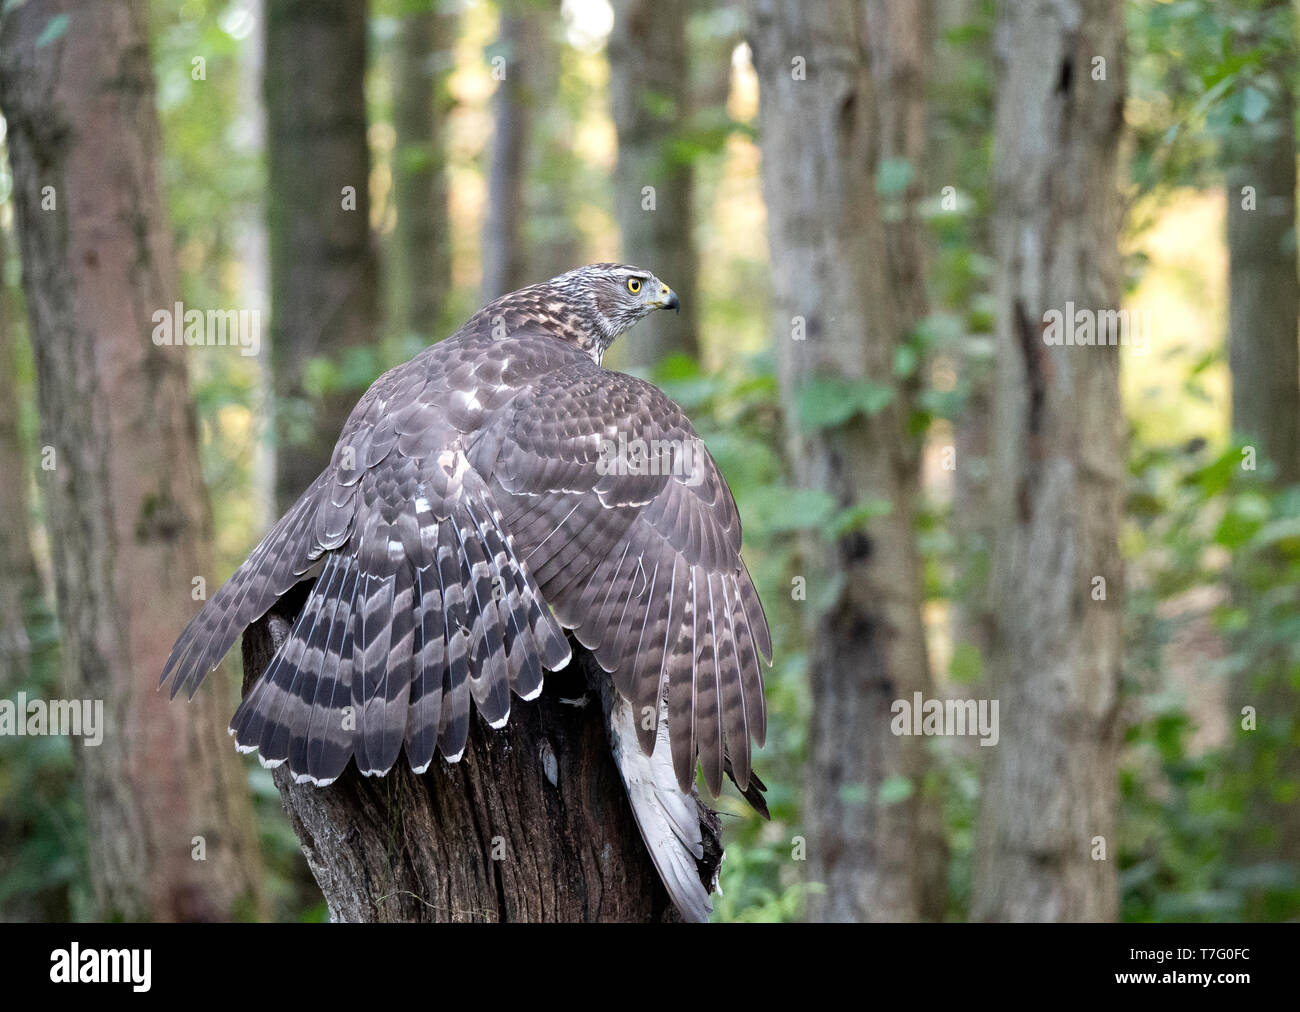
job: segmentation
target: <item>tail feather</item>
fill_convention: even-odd
[[[622,697],[606,678],[602,691],[613,753],[638,827],[652,861],[671,899],[684,919],[691,922],[705,922],[712,910],[709,892],[701,878],[699,862],[704,858],[703,835],[693,788],[684,790],[679,787],[666,739],[668,723],[661,712],[657,733],[661,739],[650,756],[642,750],[638,740],[636,712],[632,704]]]

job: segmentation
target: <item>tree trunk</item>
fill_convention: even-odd
[[[476,717],[464,757],[453,766],[439,756],[426,774],[414,775],[403,758],[384,778],[362,778],[353,764],[327,789],[295,784],[284,766],[273,773],[282,801],[335,921],[356,922],[641,922],[679,920],[638,833],[608,742],[600,702],[583,678],[596,675],[592,656],[574,641],[574,664],[548,676],[544,693],[531,703],[515,703],[507,727],[495,732]],[[305,588],[289,595],[243,634],[244,692],[264,671],[306,597]],[[700,803],[706,842],[706,875],[710,879],[721,858],[717,815]],[[585,706],[561,702],[561,698],[586,698]]]
[[[530,118],[537,99],[535,88],[549,43],[545,21],[538,17],[530,0],[504,0],[498,34],[499,51],[493,53],[493,74],[500,79],[493,99],[494,127],[488,171],[488,208],[482,243],[482,302],[486,304],[497,297],[544,278],[529,278],[524,218],[524,190],[530,133]]]
[[[865,5],[848,0],[802,5],[754,0],[751,42],[760,85],[760,125],[773,280],[775,340],[791,457],[800,485],[829,491],[843,508],[877,497],[890,502],[891,512],[836,538],[811,543],[806,559],[808,598],[822,605],[808,616],[813,707],[806,802],[809,880],[826,886],[808,911],[814,919],[901,921],[940,916],[943,849],[922,783],[927,761],[920,739],[890,734],[891,704],[931,690],[921,609],[922,573],[913,527],[918,481],[907,391],[893,381],[893,363],[915,293],[892,292],[885,230],[875,184],[882,153],[883,97],[871,77]],[[890,403],[817,428],[800,425],[798,405],[809,382],[859,394],[870,384],[891,390]]]
[[[0,474],[5,477],[0,482],[0,694],[6,694],[19,684],[28,668],[29,641],[26,630],[26,615],[31,596],[38,591],[38,575],[32,547],[28,490],[32,466],[31,456],[22,442],[19,424],[19,401],[16,380],[17,352],[13,314],[8,286],[4,281],[9,242],[6,230],[0,227]]]
[[[1112,920],[1117,914],[1115,811],[1118,690],[1121,664],[1122,570],[1117,540],[1125,470],[1124,435],[1118,385],[1119,347],[1048,344],[1047,313],[1119,309],[1120,269],[1117,246],[1121,214],[1116,171],[1124,104],[1124,26],[1121,0],[1073,0],[1052,5],[1006,0],[1000,7],[995,145],[997,364],[992,503],[996,529],[989,597],[996,624],[989,673],[1000,716],[1000,743],[989,751],[978,825],[972,919],[990,921]]]
[[[225,734],[228,703],[209,692],[189,706],[171,706],[156,684],[172,642],[195,608],[191,582],[209,571],[210,512],[198,465],[197,429],[189,398],[185,346],[155,344],[157,312],[172,312],[179,292],[158,172],[160,146],[144,0],[30,0],[7,11],[0,25],[0,104],[7,120],[32,343],[35,355],[42,442],[54,455],[43,476],[70,697],[104,700],[104,740],[97,748],[73,744],[84,780],[92,877],[99,911],[104,919],[213,920],[257,914],[260,867],[242,770]]]
[[[614,27],[608,42],[612,112],[618,135],[618,157],[614,181],[614,207],[622,238],[623,260],[652,270],[674,288],[682,303],[679,317],[660,313],[644,320],[633,339],[624,343],[624,361],[631,365],[651,367],[669,354],[699,355],[697,286],[698,265],[693,234],[693,173],[690,157],[674,150],[674,143],[684,141],[690,114],[690,66],[686,27],[690,6],[689,0],[620,0],[615,5]]]
[[[528,131],[525,196],[526,223],[523,230],[526,284],[545,280],[584,264],[590,259],[584,252],[584,238],[576,220],[580,204],[591,199],[590,191],[584,191],[584,163],[575,150],[575,123],[584,116],[580,101],[565,82],[572,50],[562,39],[563,23],[561,5],[553,0],[545,0],[537,17],[537,36],[530,46]]]
[[[1267,0],[1263,4],[1241,0],[1233,5],[1252,27],[1240,44],[1263,47],[1268,55],[1260,72],[1250,78],[1250,85],[1269,97],[1268,111],[1254,123],[1242,122],[1227,137],[1227,236],[1229,256],[1229,353],[1232,382],[1232,419],[1235,432],[1255,445],[1260,459],[1274,462],[1281,485],[1300,481],[1300,276],[1297,272],[1296,157],[1294,74],[1299,55],[1290,0]]]
[[[1244,30],[1236,37],[1239,50],[1258,50],[1264,55],[1259,68],[1241,82],[1268,97],[1267,110],[1253,123],[1243,119],[1224,139],[1227,168],[1227,239],[1229,258],[1229,349],[1234,434],[1257,450],[1257,467],[1272,462],[1278,487],[1300,482],[1300,280],[1297,273],[1296,141],[1294,75],[1300,55],[1291,0],[1240,0],[1231,7]],[[1300,704],[1286,647],[1259,652],[1250,668],[1233,677],[1230,696],[1230,727],[1239,728],[1243,706],[1255,707],[1260,727],[1234,736],[1233,763],[1244,789],[1244,824],[1228,843],[1234,864],[1294,865],[1300,858],[1300,805],[1294,790],[1300,782]],[[1262,580],[1242,567],[1235,578],[1233,592],[1240,605],[1248,608]],[[1266,889],[1250,889],[1246,919],[1274,919]],[[1284,579],[1286,560],[1272,557],[1278,579]]]
[[[397,264],[393,279],[396,307],[394,319],[405,332],[429,340],[439,335],[440,317],[451,287],[450,231],[446,174],[445,121],[453,102],[447,84],[452,66],[457,16],[438,12],[438,0],[416,0],[395,42],[394,91],[394,123],[396,146],[393,157],[394,195],[397,211],[394,244]]]
[[[906,184],[900,191],[886,195],[885,235],[890,294],[899,309],[897,342],[906,338],[910,327],[925,317],[929,311],[925,282],[926,260],[926,235],[918,207],[923,191],[923,175],[926,144],[926,69],[930,56],[931,15],[930,0],[916,0],[901,4],[883,0],[867,0],[867,30],[876,109],[879,160],[907,166]]]
[[[303,375],[311,359],[325,358],[337,365],[347,349],[371,347],[376,313],[376,270],[369,223],[369,159],[365,97],[367,5],[363,0],[266,0],[266,98],[268,110],[268,209],[271,247],[272,365],[278,409],[276,499],[280,511],[286,510],[328,463],[334,443],[361,391],[340,385],[318,400],[307,397]]]
[[[0,474],[6,477],[0,484],[0,698],[12,700],[22,689],[34,696],[32,648],[27,629],[30,614],[40,595],[39,576],[32,548],[29,505],[29,482],[34,460],[32,450],[23,439],[19,424],[20,404],[16,372],[17,366],[16,315],[9,286],[5,282],[9,240],[7,229],[0,227]],[[26,786],[22,777],[10,772],[7,787],[0,787],[0,882],[22,872],[21,847],[37,827],[30,807],[12,803]],[[67,888],[60,883],[6,897],[0,904],[0,921],[31,922],[68,919]],[[22,742],[19,738],[2,743],[11,757]]]

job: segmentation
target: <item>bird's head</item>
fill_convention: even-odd
[[[601,354],[620,335],[637,322],[654,311],[664,309],[680,310],[678,296],[670,287],[646,269],[623,264],[599,263],[582,267],[555,278],[548,284],[560,291],[575,305],[582,306],[599,338]]]

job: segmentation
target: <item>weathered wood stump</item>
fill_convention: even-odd
[[[565,670],[549,674],[542,696],[530,703],[515,699],[509,723],[497,731],[475,716],[464,757],[454,765],[438,757],[425,775],[412,774],[404,756],[385,778],[362,777],[351,763],[337,782],[325,788],[295,784],[285,766],[272,773],[293,827],[335,922],[571,922],[651,922],[679,920],[645,849],[612,758],[598,696],[587,688],[596,671],[594,657],[574,642],[574,659]],[[291,593],[243,636],[244,693],[264,671],[306,596]],[[702,874],[708,882],[722,857],[716,813],[698,801],[705,829],[706,853]],[[585,706],[560,701],[585,697]]]

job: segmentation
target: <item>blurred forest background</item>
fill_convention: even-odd
[[[319,470],[352,404],[375,376],[456,327],[487,299],[590,261],[623,260],[650,268],[681,294],[682,314],[649,320],[620,341],[605,364],[652,378],[688,410],[734,491],[777,652],[767,684],[771,731],[755,766],[770,787],[770,824],[727,795],[719,920],[1286,920],[1300,918],[1300,369],[1296,244],[1297,15],[1291,0],[916,0],[310,0],[6,0],[0,10],[0,109],[5,117],[0,243],[0,698],[105,698],[110,732],[98,749],[64,737],[0,737],[0,918],[324,920],[325,911],[269,776],[223,734],[237,697],[237,656],[185,707],[153,691],[169,646],[196,607],[195,576],[212,592]],[[892,702],[924,697],[1000,700],[1000,740],[891,734]],[[261,313],[260,349],[158,347],[153,312],[174,305]],[[1043,339],[1048,310],[1124,311],[1146,336],[1124,347],[1054,347]],[[207,861],[191,861],[191,835],[206,838]]]

